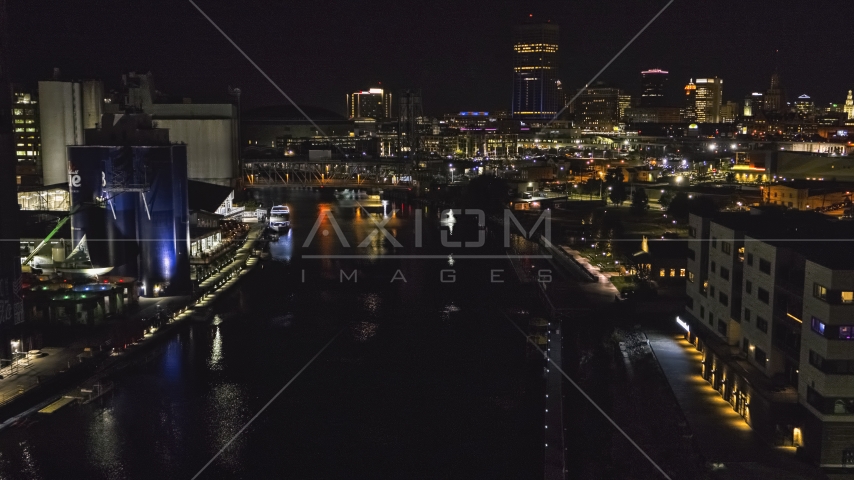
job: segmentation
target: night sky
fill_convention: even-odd
[[[509,110],[512,84],[511,28],[530,14],[561,25],[561,79],[571,90],[582,86],[663,6],[667,0],[486,1],[436,0],[418,2],[377,0],[371,2],[316,0],[308,2],[264,0],[250,2],[197,0],[198,4],[298,103],[329,108],[343,114],[346,93],[381,83],[385,88],[422,88],[425,113],[433,115],[462,110]],[[847,90],[854,89],[854,2],[847,0],[819,2],[677,0],[600,78],[634,93],[639,90],[640,70],[659,67],[670,71],[671,104],[681,100],[678,93],[691,77],[718,76],[724,79],[724,100],[741,101],[748,92],[767,89],[775,65],[774,52],[779,49],[778,64],[790,100],[806,92],[820,105],[844,101]],[[65,79],[100,78],[116,89],[121,72],[152,70],[159,91],[197,98],[226,97],[227,85],[242,87],[246,107],[287,102],[204,18],[189,2],[180,0],[98,1],[12,0],[8,2],[13,80],[28,82],[49,78],[53,67],[59,67]]]

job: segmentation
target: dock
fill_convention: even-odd
[[[40,413],[47,414],[51,414],[77,400],[78,399],[74,397],[65,396],[55,401],[38,411]]]

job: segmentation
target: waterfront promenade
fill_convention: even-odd
[[[40,354],[30,355],[25,359],[20,359],[15,367],[7,367],[0,371],[0,408],[12,403],[20,396],[38,387],[48,381],[57,380],[68,372],[75,366],[87,361],[86,358],[99,353],[106,345],[107,337],[96,340],[89,337],[85,340],[74,341],[64,347],[45,347],[40,350]],[[182,321],[190,315],[194,307],[206,307],[227,291],[247,272],[257,263],[257,258],[252,257],[253,247],[265,228],[263,224],[255,224],[251,229],[232,261],[203,282],[199,287],[202,296],[194,302],[192,296],[179,296],[155,298],[140,298],[138,310],[125,317],[125,321],[130,320],[151,318],[159,312],[176,312],[170,323]],[[162,335],[169,335],[171,329],[163,329],[138,340],[143,343],[152,342]],[[121,355],[111,362],[106,362],[111,366],[120,360]],[[2,427],[7,418],[0,418],[0,429]]]

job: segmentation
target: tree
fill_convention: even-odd
[[[736,181],[736,176],[734,172],[728,172],[726,175],[725,179],[727,183],[735,183]]]
[[[667,206],[667,213],[679,219],[684,219],[688,217],[689,209],[689,202],[690,200],[684,192],[679,192],[671,198]]]
[[[679,192],[674,196],[667,209],[668,214],[672,215],[679,220],[686,220],[690,213],[706,217],[711,215],[719,210],[718,206],[711,198],[703,196],[697,196],[690,200],[684,192]]]
[[[608,197],[614,205],[622,205],[625,201],[627,197],[623,180],[624,178],[621,168],[617,168],[613,169],[610,169],[606,175],[605,182],[609,191]]]
[[[631,205],[632,211],[637,214],[641,214],[649,208],[649,199],[644,188],[640,187],[635,189]]]
[[[624,184],[621,182],[616,184],[615,184],[608,187],[609,191],[608,197],[613,204],[618,205],[622,205],[625,201],[627,197]]]
[[[670,204],[673,199],[673,194],[668,191],[663,193],[662,194],[659,199],[659,204],[666,209],[668,208]]]
[[[601,180],[591,178],[581,185],[581,189],[583,194],[589,195],[591,199],[594,194],[598,195],[601,190],[602,182]]]

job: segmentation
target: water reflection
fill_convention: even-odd
[[[223,383],[214,387],[207,399],[208,406],[207,410],[209,437],[213,439],[211,445],[216,452],[229,441],[249,420],[248,399],[243,386],[232,383]],[[239,473],[245,466],[241,465],[241,460],[244,456],[243,452],[247,435],[242,435],[237,437],[218,459],[217,463],[233,473]]]
[[[441,313],[441,317],[443,321],[448,321],[452,319],[452,315],[460,311],[460,308],[451,302],[444,306]]]
[[[23,441],[18,444],[22,447],[21,458],[23,464],[20,471],[27,476],[25,478],[37,479],[44,477],[39,474],[39,470],[37,467],[37,463],[32,452],[32,447],[28,441]]]
[[[382,299],[377,293],[372,293],[361,296],[359,301],[368,318],[363,320],[356,321],[351,324],[351,334],[354,340],[358,342],[365,342],[376,336],[379,325],[377,320],[380,315],[380,311],[382,303]]]
[[[223,354],[223,340],[219,325],[215,326],[215,331],[211,349],[211,353],[207,363],[208,367],[213,371],[220,371],[224,369]]]
[[[285,262],[286,264],[290,264],[293,253],[293,229],[288,229],[286,234],[279,236],[278,241],[269,243],[270,254],[271,254],[273,258]]]
[[[87,455],[92,463],[109,479],[125,478],[127,473],[123,464],[122,440],[117,430],[118,426],[112,408],[107,408],[100,412],[89,425],[86,444],[87,448]]]

